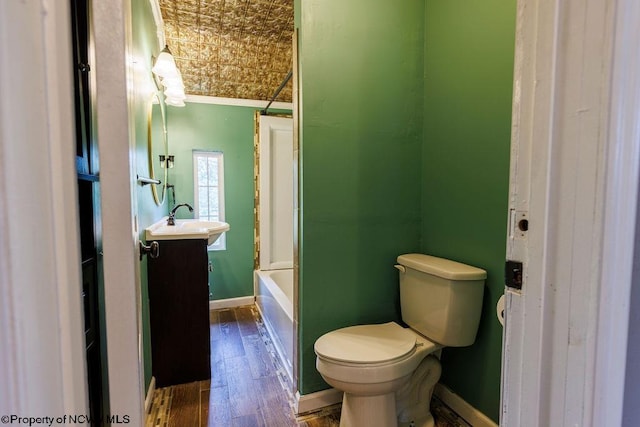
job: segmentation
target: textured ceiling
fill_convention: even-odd
[[[246,99],[269,100],[292,67],[292,37],[294,25],[293,0],[159,0],[164,25],[166,41],[182,74],[187,94]],[[290,80],[276,100],[290,102],[292,98],[292,85]]]

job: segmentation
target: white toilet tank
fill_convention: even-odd
[[[472,345],[475,339],[480,319],[486,275],[485,270],[449,260],[422,254],[406,254],[398,256],[397,260],[400,265],[400,296],[402,316],[403,321],[413,329],[433,341],[446,346],[460,347]]]

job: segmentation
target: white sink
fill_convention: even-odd
[[[229,223],[214,221],[209,221],[197,219],[177,219],[174,226],[167,225],[167,217],[164,218],[145,229],[146,233],[146,240],[171,240],[194,239],[207,239],[207,245],[213,244],[220,236],[224,232],[230,229]]]

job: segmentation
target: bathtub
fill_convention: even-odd
[[[262,316],[265,325],[273,343],[277,354],[292,384],[293,380],[293,350],[294,346],[293,307],[293,269],[282,269],[284,270],[255,271],[255,286],[256,304]]]

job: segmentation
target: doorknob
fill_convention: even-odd
[[[159,248],[159,243],[156,241],[152,241],[149,245],[145,245],[142,241],[139,241],[140,253],[139,257],[141,261],[143,257],[147,253],[151,258],[155,259],[159,257],[160,253]]]

